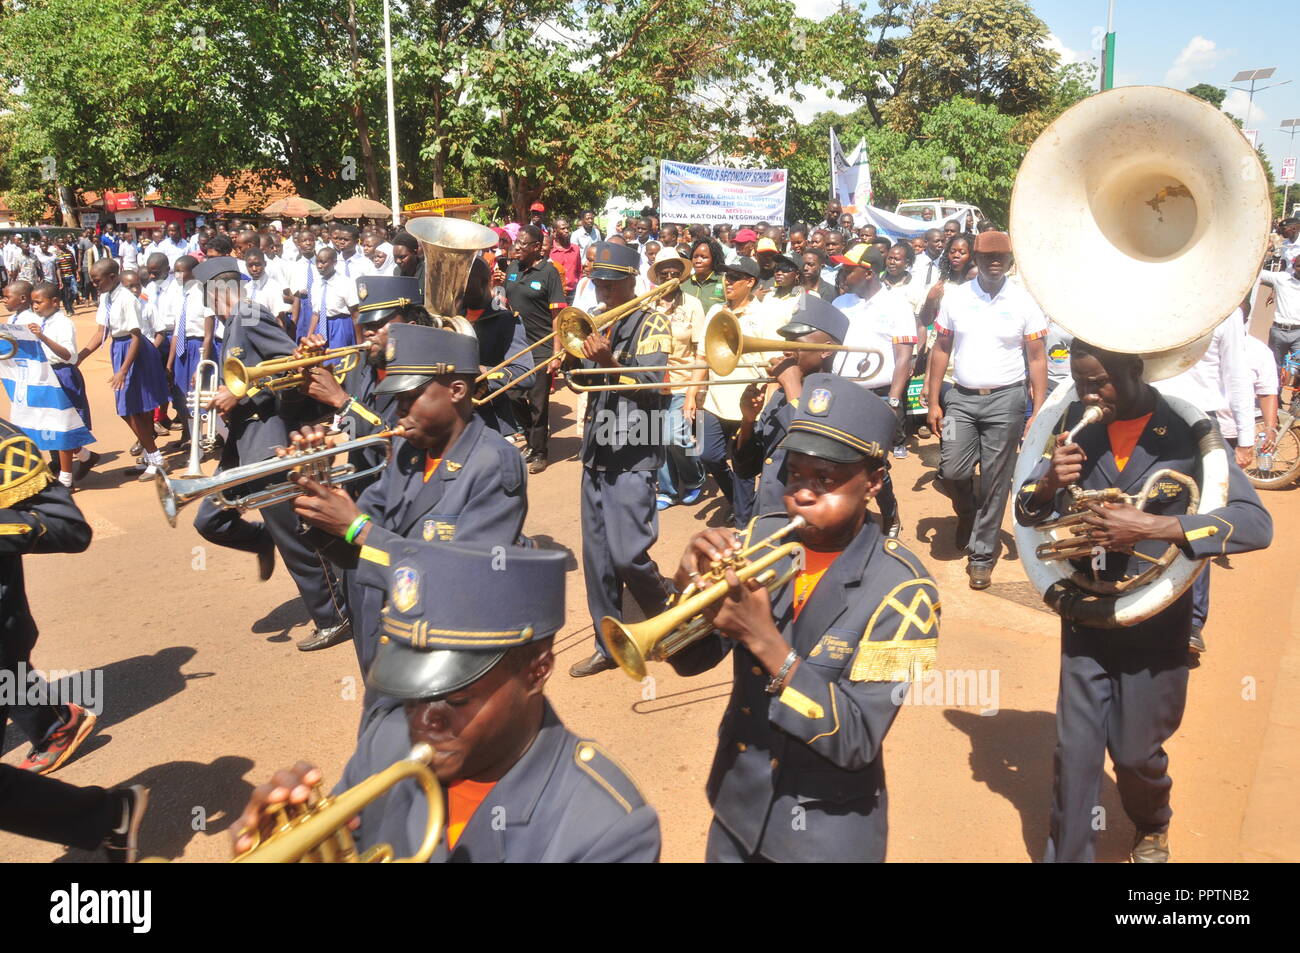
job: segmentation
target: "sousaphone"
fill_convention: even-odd
[[[473,260],[481,251],[496,247],[499,238],[491,229],[476,223],[458,219],[433,216],[427,216],[409,220],[405,229],[420,242],[424,261],[424,308],[444,328],[468,335],[474,335],[472,324],[458,313],[460,300],[466,289]]]
[[[1089,97],[1060,116],[1034,141],[1019,170],[1010,206],[1010,231],[1019,277],[1046,314],[1074,336],[1102,348],[1141,356],[1147,381],[1169,378],[1193,366],[1203,355],[1218,324],[1236,310],[1252,288],[1267,246],[1271,212],[1270,188],[1255,151],[1232,122],[1209,103],[1179,91],[1158,87],[1126,87]],[[1168,551],[1157,573],[1144,573],[1142,583],[1119,591],[1061,558],[1062,541],[1051,536],[1069,528],[1069,515],[1051,525],[1014,528],[1029,580],[1062,616],[1091,627],[1112,628],[1133,625],[1162,611],[1190,587],[1203,562]],[[1191,510],[1204,514],[1227,502],[1228,452],[1204,413],[1184,400],[1164,398],[1194,430],[1200,450]],[[1073,387],[1059,387],[1033,422],[1016,465],[1014,486],[1021,486],[1044,453],[1051,453],[1063,414],[1077,398]]]

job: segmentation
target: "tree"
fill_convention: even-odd
[[[915,128],[920,117],[942,103],[962,95],[981,105],[992,105],[1008,115],[1021,115],[1045,108],[1051,97],[1060,56],[1047,47],[1048,28],[1024,0],[937,0],[920,16],[911,32],[900,43],[900,71],[896,94],[890,101],[886,117],[897,128],[905,131]]]
[[[1200,83],[1186,90],[1187,93],[1207,101],[1220,110],[1226,97],[1226,90],[1206,83]]]

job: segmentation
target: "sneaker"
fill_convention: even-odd
[[[1135,835],[1135,840],[1130,852],[1130,863],[1167,863],[1170,856],[1167,831],[1153,831],[1144,833],[1139,829]]]
[[[656,506],[659,511],[665,510],[675,505],[675,501],[668,495],[660,493],[656,495]]]
[[[703,494],[703,486],[701,486],[688,490],[682,495],[680,502],[684,505],[691,505],[699,501]]]
[[[908,449],[904,446],[900,445],[894,447],[892,451],[893,457],[897,459],[906,459],[908,456]]]
[[[1190,634],[1188,644],[1188,648],[1190,652],[1196,655],[1200,655],[1206,651],[1206,644],[1203,638],[1202,629],[1199,627],[1193,627]]]
[[[968,563],[966,570],[969,577],[969,587],[974,590],[986,590],[991,584],[992,564],[983,563],[979,564],[973,563]]]
[[[139,784],[111,791],[109,795],[117,800],[121,809],[121,822],[110,831],[103,844],[108,861],[112,863],[135,863],[138,859],[138,834],[148,802],[148,790]]]
[[[141,456],[144,452],[142,444],[137,440],[128,451],[131,456]]]
[[[98,716],[82,707],[69,702],[69,718],[53,732],[42,748],[33,747],[24,761],[18,766],[22,769],[43,775],[49,774],[67,762],[94,728]]]
[[[927,424],[923,424],[918,427],[917,435],[922,438],[929,438],[932,436],[932,432]]]
[[[87,476],[91,469],[95,467],[100,462],[101,458],[100,454],[92,451],[86,460],[82,461],[74,461],[73,474],[74,483],[79,483]]]
[[[576,663],[570,668],[569,673],[571,677],[578,678],[585,677],[616,668],[617,664],[610,658],[603,655],[600,651],[595,651],[591,657]]]

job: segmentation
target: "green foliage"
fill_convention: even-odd
[[[1226,90],[1206,83],[1200,83],[1184,91],[1204,100],[1221,109],[1226,96]]]

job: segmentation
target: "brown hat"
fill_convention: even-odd
[[[1008,233],[1000,231],[990,230],[977,235],[975,242],[974,253],[1011,253],[1012,249]]]

